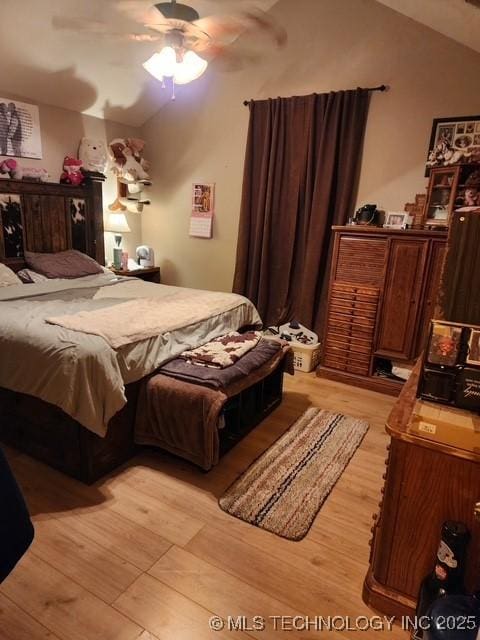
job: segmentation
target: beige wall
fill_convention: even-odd
[[[43,167],[49,172],[51,181],[59,181],[65,155],[77,157],[79,142],[83,136],[109,141],[116,137],[127,137],[140,135],[138,129],[124,125],[81,114],[76,112],[47,105],[39,105],[39,109],[43,156],[42,160],[38,160],[23,158],[17,159],[20,165],[27,167]],[[128,222],[132,232],[123,236],[123,243],[126,249],[132,256],[136,246],[141,243],[141,222],[139,214],[127,214]],[[114,176],[110,172],[103,187],[104,211],[110,202],[114,200],[116,193],[116,182]],[[113,244],[112,234],[106,234],[106,257],[111,259],[111,252]],[[33,101],[17,96],[6,95],[0,91],[1,98],[18,99],[29,103]]]
[[[296,95],[387,83],[391,88],[388,93],[372,95],[357,203],[373,202],[388,210],[403,209],[404,204],[425,187],[423,172],[432,119],[436,117],[480,113],[480,55],[371,0],[280,0],[271,12],[288,28],[289,41],[285,49],[239,71],[226,73],[210,68],[201,79],[177,90],[177,100],[165,107],[143,127],[142,134],[148,142],[147,156],[152,162],[152,205],[142,217],[142,242],[153,245],[164,282],[189,286],[228,290],[231,286],[234,267],[245,142],[248,122],[248,110],[242,104],[244,99]],[[199,179],[216,182],[216,217],[213,240],[188,238],[191,182]]]

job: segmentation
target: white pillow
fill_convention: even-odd
[[[13,270],[12,270],[4,264],[0,262],[0,287],[3,287],[15,285],[22,284],[22,282],[14,272]]]

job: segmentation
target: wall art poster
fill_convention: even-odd
[[[6,98],[0,98],[0,156],[9,156],[40,159],[42,158],[41,138],[40,132],[39,111],[37,106],[17,101],[13,101]]]

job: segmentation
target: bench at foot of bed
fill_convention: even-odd
[[[282,399],[284,367],[293,372],[291,365],[291,353],[288,346],[280,349],[260,366],[231,384],[216,388],[166,375],[163,370],[149,378],[140,390],[135,437],[136,443],[158,447],[192,462],[207,471],[217,464],[221,455],[231,448],[279,405]],[[195,370],[199,367],[189,365]]]

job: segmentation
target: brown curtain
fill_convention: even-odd
[[[359,89],[298,97],[251,101],[235,273],[233,290],[250,298],[257,306],[266,326],[295,318],[307,326],[319,331],[323,315],[321,301],[324,297],[330,249],[331,225],[345,223],[352,210],[358,179],[362,145],[368,110],[369,94],[367,90]]]

